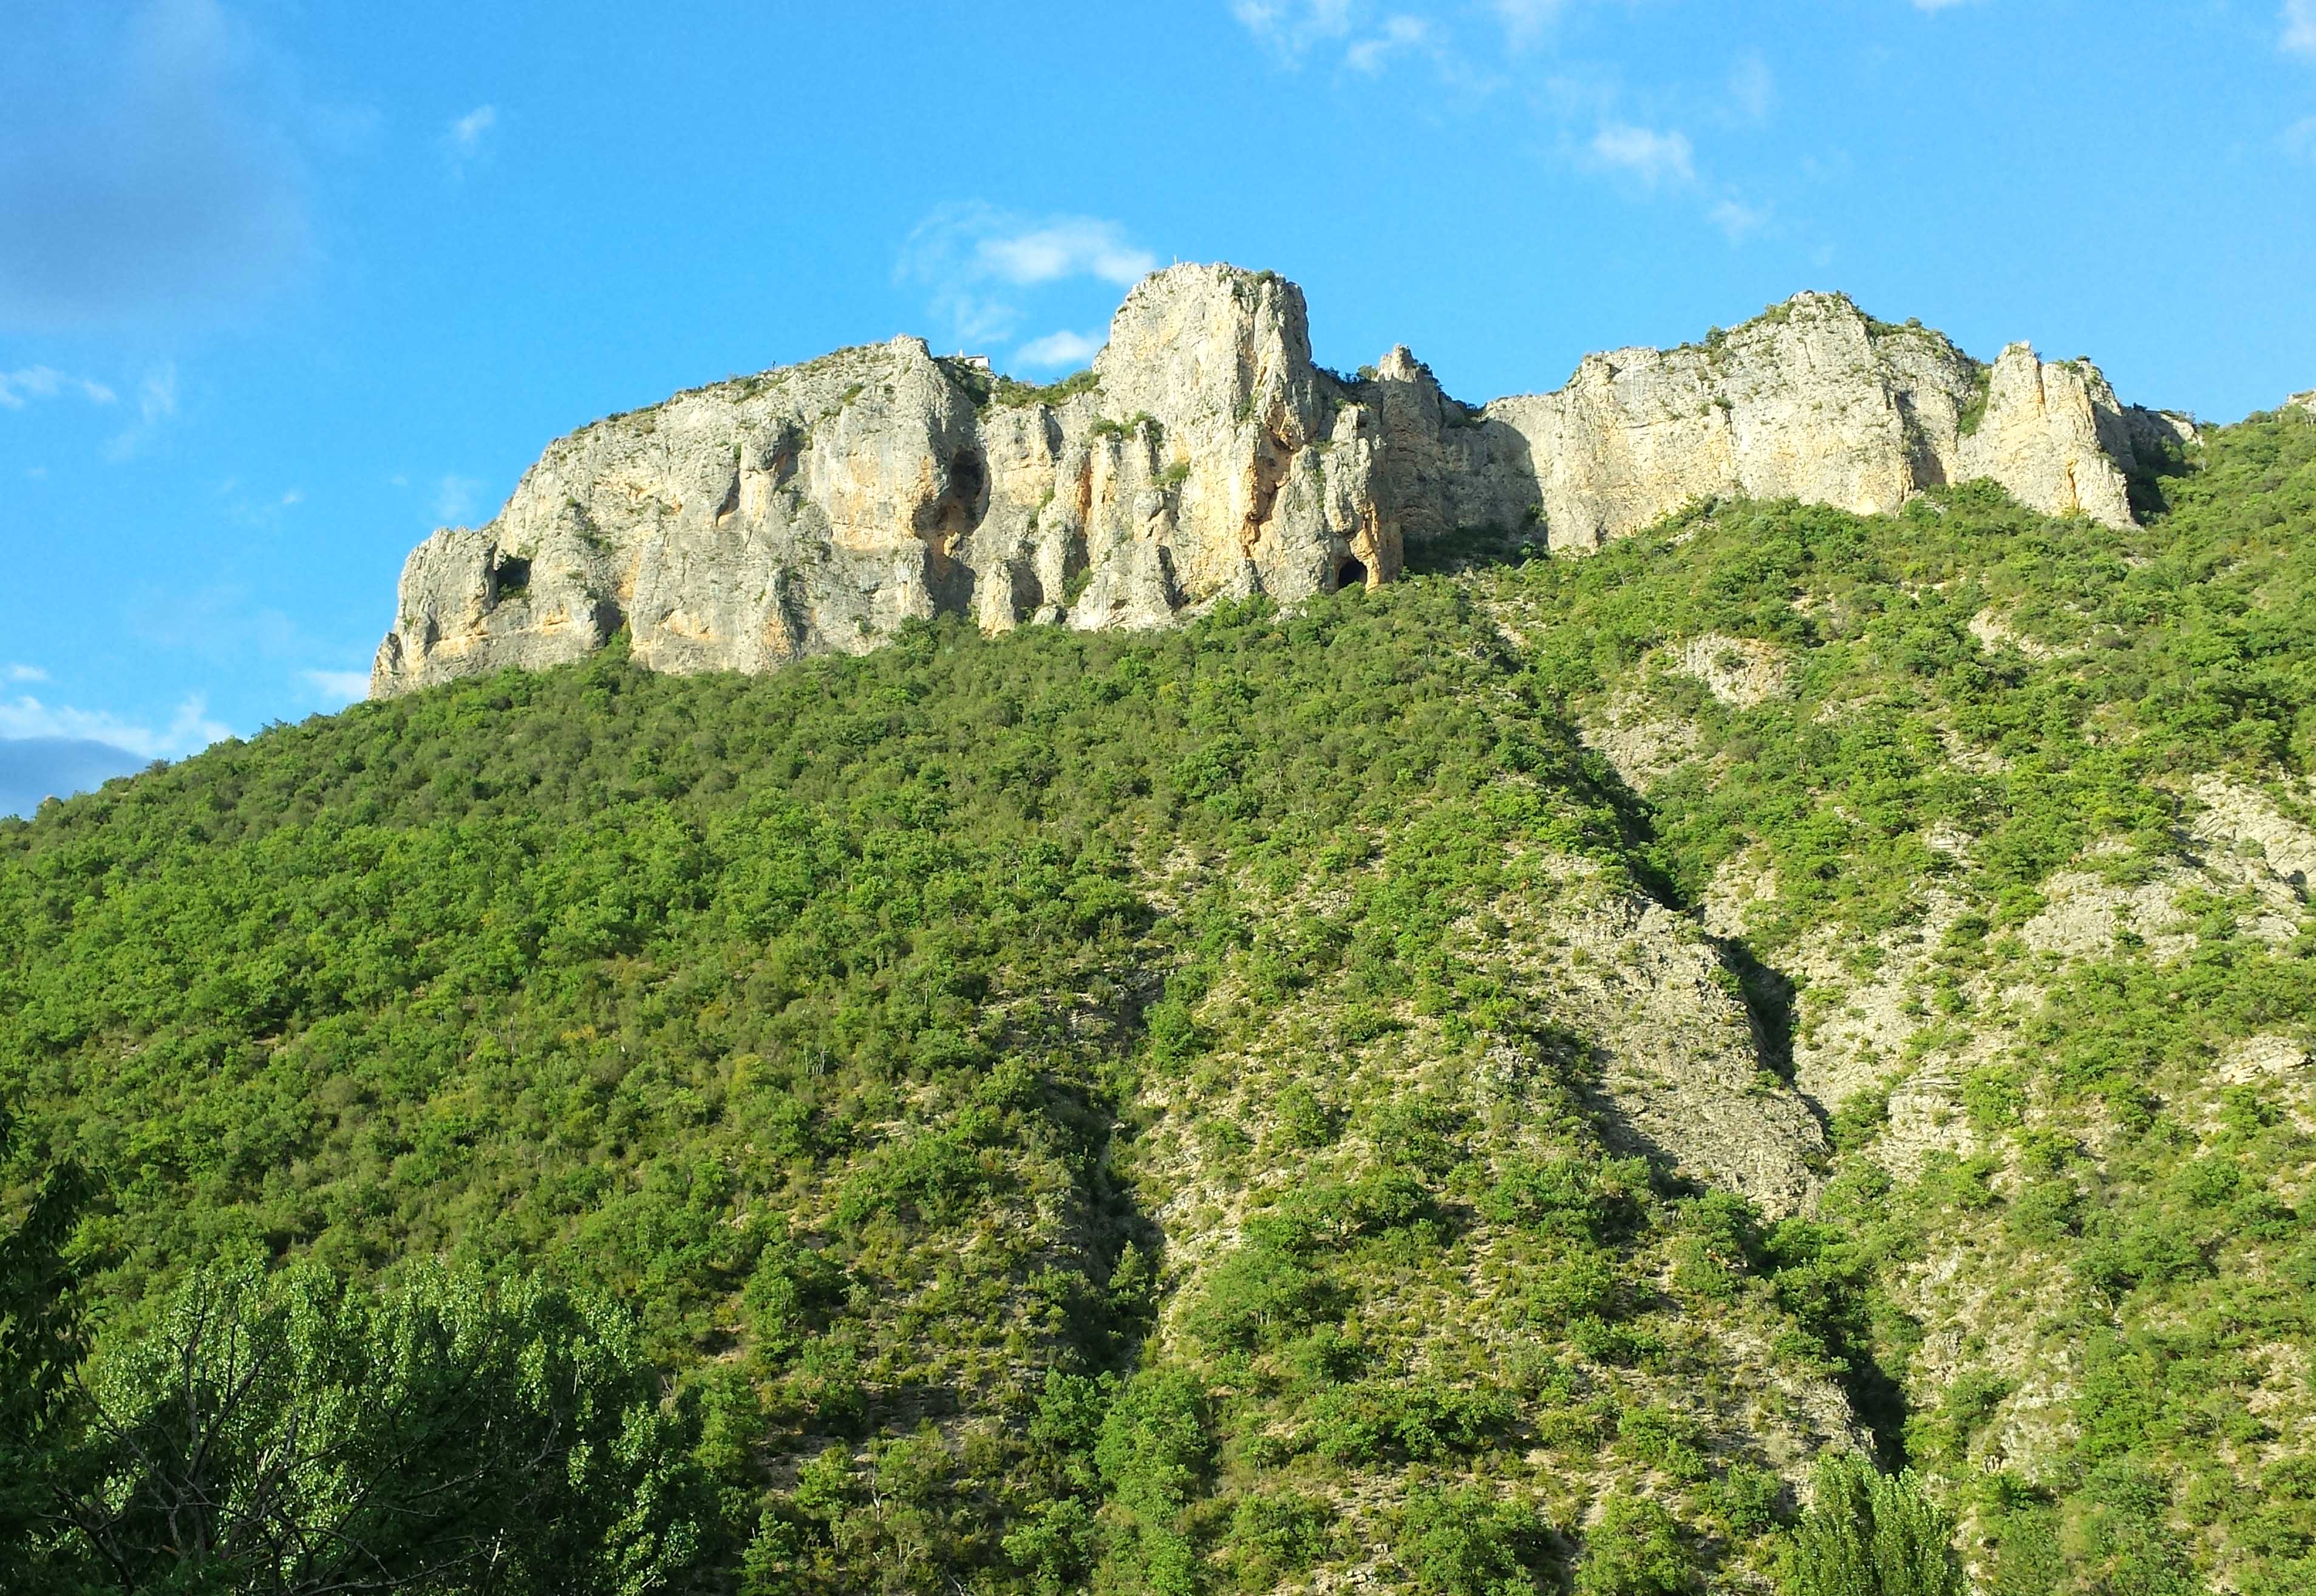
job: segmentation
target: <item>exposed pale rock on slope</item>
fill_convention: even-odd
[[[1632,348],[1586,357],[1569,383],[1555,393],[1498,399],[1484,414],[1520,437],[1533,468],[1553,548],[1584,548],[1648,525],[1694,496],[1793,497],[1866,513],[1892,512],[1922,487],[1990,477],[2033,509],[2129,524],[2126,478],[2138,468],[2136,441],[2189,438],[2185,420],[2121,406],[2094,366],[2042,363],[2026,343],[2008,346],[1990,372],[1930,330],[1875,323],[1842,296],[1804,292],[1745,326],[1671,352]]]
[[[1988,477],[2035,508],[2124,524],[2138,451],[2193,439],[2183,420],[2121,406],[2094,367],[2046,364],[2013,344],[1989,372],[1933,332],[1873,322],[1840,296],[1804,294],[1706,345],[1589,356],[1562,390],[1465,407],[1403,347],[1354,382],[1314,365],[1302,291],[1274,274],[1185,263],[1145,279],[1117,313],[1091,387],[1011,404],[986,378],[907,337],[684,393],[658,406],[598,422],[552,444],[489,525],[439,531],[410,555],[371,677],[374,697],[511,665],[542,667],[583,656],[627,625],[637,660],[662,671],[769,670],[800,656],[869,649],[910,619],[962,613],[992,631],[1034,620],[1091,629],[1161,627],[1228,599],[1263,593],[1283,602],[1399,575],[1405,544],[1465,528],[1539,525],[1555,550],[1590,549],[1703,495],[1795,496],[1865,513],[1891,510],[1924,486]]]

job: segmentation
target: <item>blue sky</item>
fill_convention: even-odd
[[[1306,287],[1318,358],[1348,368],[1404,340],[1465,398],[1556,387],[1587,349],[1689,339],[1804,288],[1841,289],[1885,318],[1920,316],[1985,357],[2013,338],[2100,361],[2126,398],[2231,420],[2316,380],[2316,0],[1180,0],[1172,4],[431,4],[360,8],[301,0],[0,0],[0,810],[357,696],[405,551],[437,524],[485,520],[552,436],[683,387],[908,331],[1040,378],[1082,364],[1134,276],[1178,257],[1276,268]]]

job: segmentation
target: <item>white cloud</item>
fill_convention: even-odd
[[[1508,42],[1515,50],[1528,48],[1540,39],[1557,20],[1565,7],[1565,0],[1493,0],[1493,8],[1503,27]]]
[[[1733,67],[1728,83],[1731,100],[1742,120],[1756,123],[1765,121],[1775,105],[1777,95],[1775,79],[1765,59],[1757,50],[1748,50],[1740,56]]]
[[[1732,198],[1719,201],[1709,207],[1706,213],[1708,218],[1733,245],[1759,229],[1768,221],[1768,213]]]
[[[447,122],[441,143],[453,178],[463,178],[469,167],[486,159],[500,115],[494,105],[486,103]]]
[[[22,409],[30,400],[50,398],[64,393],[76,393],[94,404],[110,405],[117,398],[112,389],[98,381],[71,376],[42,364],[11,371],[0,371],[0,408]]]
[[[1290,63],[1296,63],[1316,44],[1342,39],[1351,31],[1357,16],[1353,0],[1233,0],[1231,10],[1237,21],[1259,40]]]
[[[225,514],[242,524],[263,528],[279,524],[285,512],[302,504],[305,496],[301,488],[292,487],[274,496],[261,496],[242,492],[237,478],[228,478],[218,487],[218,494],[226,501]]]
[[[0,670],[0,676],[12,682],[22,683],[44,682],[48,680],[48,673],[40,667],[20,664],[12,664]]]
[[[2299,120],[2286,129],[2281,138],[2282,147],[2287,155],[2300,161],[2316,163],[2316,115]]]
[[[367,699],[370,687],[370,674],[364,671],[307,670],[302,674],[316,700],[328,703],[334,709]]]
[[[1378,77],[1413,67],[1446,104],[1464,109],[1492,97],[1519,98],[1553,129],[1549,144],[1564,165],[1620,181],[1635,198],[1672,194],[1734,243],[1769,225],[1768,211],[1736,197],[1725,177],[1673,120],[1731,130],[1767,124],[1777,110],[1777,79],[1761,51],[1747,49],[1731,58],[1718,93],[1711,81],[1654,92],[1635,91],[1614,69],[1565,57],[1557,36],[1562,26],[1598,16],[1613,31],[1619,9],[1596,0],[1233,0],[1230,11],[1240,25],[1290,71],[1314,61],[1332,61],[1344,76]],[[1967,0],[1926,0],[1934,6]]]
[[[1067,218],[1022,232],[979,237],[974,244],[975,261],[985,275],[1024,287],[1084,275],[1127,287],[1153,270],[1156,263],[1152,254],[1127,244],[1118,223],[1084,218]]]
[[[1969,4],[1975,4],[1978,0],[1911,0],[1916,8],[1926,13],[1935,13]]]
[[[2286,52],[2316,58],[2316,0],[2285,0],[2280,14],[2281,27],[2280,45]]]
[[[27,694],[10,700],[0,700],[0,738],[49,737],[102,743],[145,759],[175,758],[194,753],[231,734],[229,727],[207,718],[205,699],[192,694],[180,704],[166,726],[158,728],[128,721],[106,712],[47,705]]]
[[[1103,345],[1103,339],[1097,335],[1062,330],[1027,342],[1015,350],[1014,363],[1024,367],[1046,369],[1083,366]]]
[[[497,114],[494,105],[485,103],[452,120],[449,128],[449,136],[454,147],[469,156],[478,151],[485,138],[495,125]]]
[[[1610,123],[1601,126],[1589,146],[1590,156],[1600,165],[1631,174],[1651,187],[1669,183],[1687,185],[1695,180],[1694,151],[1689,138],[1678,130],[1661,131],[1629,124]]]
[[[484,484],[479,480],[452,474],[442,477],[437,483],[433,501],[433,511],[437,520],[445,524],[463,524],[476,513]]]
[[[119,461],[133,455],[165,421],[176,415],[178,376],[173,361],[150,369],[140,381],[138,391],[138,421],[110,441],[106,451],[109,457]]]
[[[1405,13],[1386,17],[1376,33],[1354,41],[1345,51],[1345,65],[1352,70],[1371,76],[1379,73],[1391,55],[1406,49],[1422,46],[1431,39],[1430,26],[1421,19]]]
[[[148,424],[176,413],[177,374],[174,362],[169,362],[148,372],[139,384],[138,398],[141,418]]]
[[[928,289],[932,310],[949,324],[950,335],[971,343],[1010,337],[1023,317],[1018,292],[1078,280],[1095,280],[1124,288],[1157,267],[1155,254],[1133,244],[1118,223],[1082,215],[1028,218],[975,201],[940,206],[914,228],[902,247],[895,269],[895,279]]]
[[[1437,20],[1405,10],[1377,13],[1373,0],[1233,0],[1231,10],[1236,20],[1284,65],[1295,69],[1316,51],[1338,52],[1343,67],[1366,76],[1378,76],[1394,55],[1415,50],[1428,55],[1451,77],[1460,77],[1452,42]],[[1561,8],[1562,0],[1492,0],[1507,35],[1518,45],[1529,41]]]

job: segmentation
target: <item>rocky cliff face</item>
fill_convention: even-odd
[[[2018,343],[1988,370],[1931,331],[1874,323],[1842,297],[1807,293],[1704,345],[1589,356],[1560,391],[1463,406],[1403,347],[1354,381],[1314,366],[1302,292],[1276,275],[1189,263],[1152,275],[1127,295],[1088,382],[1035,393],[934,356],[911,337],[706,388],[587,427],[551,445],[489,525],[437,531],[405,564],[396,619],[372,668],[374,697],[511,665],[542,667],[585,655],[626,625],[637,660],[655,669],[766,671],[801,655],[868,649],[909,619],[961,613],[993,631],[1035,620],[1091,629],[1162,626],[1227,599],[1265,594],[1283,602],[1399,575],[1405,544],[1465,528],[1537,526],[1554,550],[1588,550],[1703,495],[1792,496],[1872,513],[1931,485],[1991,477],[2034,508],[2125,524],[2137,450],[2193,438],[2185,421],[2121,406],[2094,366],[2045,363]]]

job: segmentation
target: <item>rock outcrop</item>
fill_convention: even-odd
[[[1314,365],[1302,291],[1275,274],[1186,263],[1145,278],[1121,306],[1089,380],[1030,391],[901,339],[683,393],[658,406],[598,422],[551,445],[490,524],[437,531],[405,564],[396,619],[372,667],[373,697],[511,665],[542,667],[585,655],[626,626],[637,661],[655,669],[765,671],[801,656],[873,648],[908,620],[953,612],[993,631],[1036,620],[1091,629],[1162,627],[1228,599],[1263,594],[1283,602],[1399,575],[1406,545],[1465,528],[1537,529],[1554,550],[1583,550],[1641,528],[1699,495],[1795,496],[1866,513],[1892,510],[1926,486],[1990,477],[2034,508],[2125,525],[2139,453],[2194,439],[2184,420],[2121,406],[2094,366],[2044,363],[2018,343],[1985,369],[1933,332],[1873,322],[1840,296],[1806,293],[1703,345],[1590,355],[1562,389],[1471,408],[1451,398],[1403,346],[1354,380]]]
[[[1631,348],[1587,357],[1560,391],[1496,400],[1484,415],[1519,435],[1537,486],[1542,517],[1554,549],[1581,549],[1640,529],[1697,496],[1793,497],[1866,513],[1893,512],[1921,488],[1982,478],[1996,481],[2028,507],[2053,514],[2083,514],[2115,526],[2131,523],[2126,479],[2138,469],[2133,438],[2179,435],[2185,421],[2121,406],[2095,366],[2041,362],[2026,344],[2011,344],[1988,370],[1934,331],[1874,322],[1841,295],[1803,293],[1739,329],[1670,352]]]

